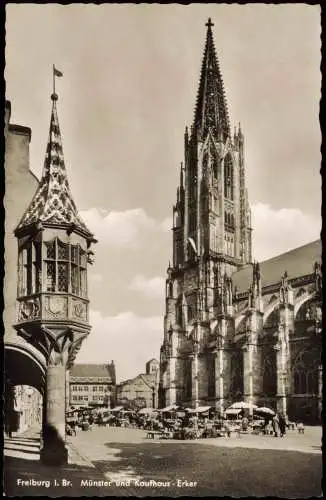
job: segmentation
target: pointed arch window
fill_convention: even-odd
[[[225,156],[224,165],[224,194],[225,198],[232,200],[233,200],[233,164],[230,155]]]
[[[317,394],[318,390],[318,354],[316,349],[311,351],[305,351],[300,354],[295,361],[293,369],[293,390],[294,394]]]

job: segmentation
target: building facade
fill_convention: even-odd
[[[42,447],[40,451],[41,460],[46,464],[57,465],[67,463],[68,455],[65,443],[65,413],[68,401],[67,371],[72,365],[83,341],[91,330],[88,317],[89,304],[87,284],[87,266],[93,262],[91,246],[96,240],[79,216],[69,185],[65,164],[57,110],[58,96],[54,91],[51,96],[52,105],[49,132],[42,175],[39,183],[29,171],[29,153],[30,129],[10,125],[10,105],[6,109],[6,124],[5,128],[6,146],[6,210],[10,216],[6,232],[16,237],[15,247],[11,238],[6,242],[6,267],[5,300],[8,305],[8,313],[5,337],[5,376],[9,386],[32,386],[43,395],[42,422]],[[13,405],[8,401],[5,406],[10,409]],[[13,395],[15,391],[7,390],[7,394]],[[16,292],[16,304],[12,301]],[[13,265],[11,260],[15,260],[15,272]]]
[[[146,373],[137,375],[135,378],[126,380],[117,385],[117,405],[122,405],[131,409],[152,408],[157,408],[158,404],[159,369],[159,363],[157,359],[152,359],[146,363]]]
[[[70,370],[69,375],[69,406],[74,408],[83,407],[105,407],[110,408],[115,406],[116,380],[116,375],[114,361],[109,364],[74,364]]]
[[[24,432],[27,427],[39,424],[39,405],[42,398],[40,386],[32,388],[33,380],[23,376],[24,366],[20,370],[17,366],[17,356],[30,348],[25,340],[18,336],[13,326],[16,320],[17,270],[17,242],[14,234],[14,230],[37,188],[39,183],[37,178],[30,169],[29,160],[29,150],[31,138],[31,128],[11,123],[11,101],[5,101],[5,125],[4,129],[5,141],[5,183],[6,187],[4,203],[5,210],[4,263],[5,274],[4,279],[4,296],[5,306],[3,312],[5,351],[6,379],[6,384],[13,386],[13,390],[4,391],[12,401],[6,401],[5,405],[9,410],[7,416],[11,415],[10,424],[12,432]],[[8,370],[12,365],[16,365],[15,370]],[[35,350],[33,354],[39,355]]]
[[[164,336],[160,357],[160,377],[159,398],[161,407],[177,403],[189,404],[193,407],[210,404],[222,412],[232,403],[241,399],[255,404],[272,406],[293,418],[316,422],[320,420],[322,387],[321,359],[321,245],[317,241],[260,263],[252,262],[251,215],[245,180],[244,136],[240,126],[231,133],[224,87],[213,40],[212,24],[209,19],[193,125],[189,132],[186,127],[184,139],[184,162],[181,166],[176,204],[173,208],[173,261],[167,270]]]

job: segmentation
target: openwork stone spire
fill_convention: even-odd
[[[87,237],[93,237],[79,216],[70,189],[64,159],[61,137],[57,113],[56,103],[58,96],[54,92],[51,96],[52,102],[52,108],[49,135],[42,175],[38,188],[28,208],[16,229],[18,231],[35,224],[42,223],[59,226],[72,226],[76,229],[78,229]]]
[[[207,28],[207,33],[202,65],[199,87],[196,104],[193,130],[197,132],[197,136],[202,140],[210,129],[218,139],[223,140],[230,136],[230,127],[225,94],[219,64],[214,45],[212,30],[213,23],[210,18],[206,24]]]

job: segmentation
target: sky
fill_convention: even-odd
[[[98,239],[95,249],[95,263],[89,270],[90,316],[92,331],[79,352],[75,362],[104,363],[115,360],[118,381],[145,371],[145,362],[152,357],[159,359],[159,349],[162,342],[166,269],[172,256],[172,206],[175,202],[180,162],[184,160],[183,137],[185,126],[192,123],[208,17],[214,22],[213,33],[227,97],[231,126],[240,123],[245,137],[246,180],[253,216],[253,257],[260,261],[319,238],[321,224],[320,129],[318,116],[321,84],[320,65],[320,7],[316,5],[294,4],[273,5],[259,4],[193,4],[185,5],[138,4],[67,5],[51,4],[8,4],[6,8],[6,94],[12,105],[11,122],[31,127],[30,168],[39,178],[42,171],[50,118],[53,63],[64,75],[55,83],[59,99],[57,105],[66,166],[73,195],[82,217]]]

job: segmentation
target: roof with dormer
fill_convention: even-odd
[[[52,106],[49,135],[42,175],[38,188],[28,208],[17,226],[16,231],[20,230],[38,223],[62,226],[72,226],[81,231],[88,238],[94,237],[80,217],[71,192],[68,180],[65,164],[60,130],[57,112],[56,102],[58,98],[56,94],[51,94]]]
[[[221,135],[224,140],[230,136],[230,129],[227,105],[222,77],[214,44],[212,29],[213,24],[210,18],[206,24],[207,28],[206,40],[202,64],[200,80],[195,110],[194,124],[194,128],[203,138],[209,130]]]
[[[292,279],[314,273],[314,262],[321,262],[321,256],[322,252],[320,239],[296,248],[267,260],[260,263],[260,269],[262,288],[270,285],[279,283],[286,270],[289,279]],[[232,276],[233,285],[237,288],[239,293],[246,292],[252,282],[253,266],[251,263],[237,270]]]

